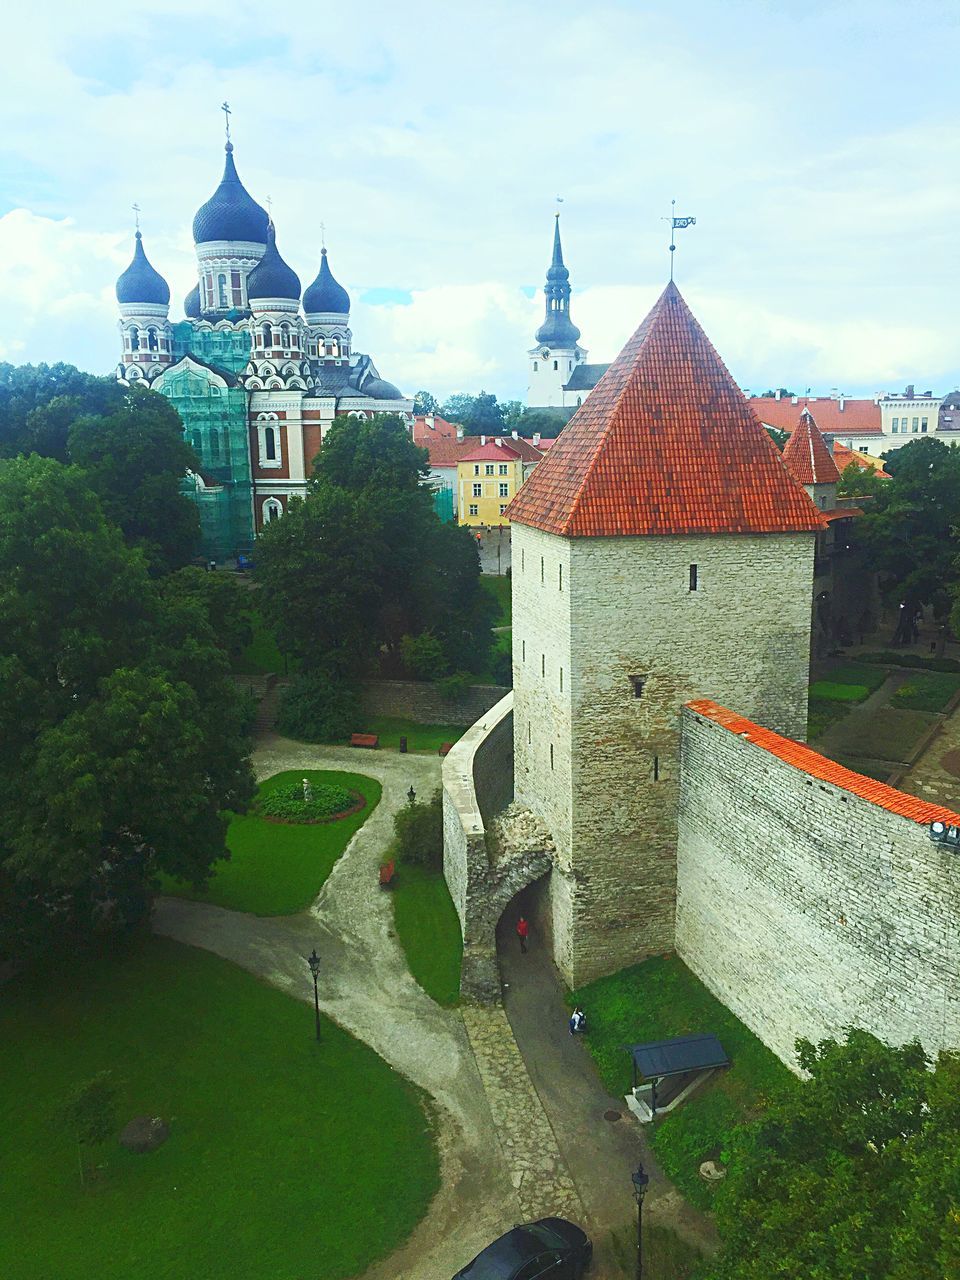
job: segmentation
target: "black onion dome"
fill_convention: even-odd
[[[213,195],[196,213],[193,223],[193,237],[196,244],[214,241],[233,241],[265,243],[269,218],[266,211],[253,200],[240,181],[233,158],[233,146],[229,141],[226,145],[226,160],[222,180]]]
[[[264,255],[250,273],[247,280],[247,294],[249,299],[281,299],[299,300],[301,291],[300,279],[290,266],[283,261],[276,247],[274,226],[270,223],[267,230],[267,245]]]
[[[396,386],[378,377],[370,377],[363,384],[360,390],[363,394],[379,400],[390,400],[403,399],[402,394]]]
[[[137,230],[135,237],[135,249],[132,262],[116,281],[116,297],[120,304],[131,304],[142,303],[160,305],[169,305],[170,293],[168,284],[149,262],[143,249],[141,233]]]
[[[350,310],[350,302],[349,293],[334,279],[328,263],[327,251],[324,247],[321,251],[321,266],[316,279],[308,286],[303,296],[304,312],[312,314],[319,313],[348,314]]]
[[[535,338],[537,343],[557,348],[566,348],[574,346],[581,336],[581,332],[577,326],[570,321],[567,313],[562,311],[553,311],[548,313],[546,320],[536,331]]]
[[[193,288],[184,300],[184,311],[187,318],[196,319],[200,318],[201,309],[199,283],[193,286]]]

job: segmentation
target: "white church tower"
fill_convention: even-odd
[[[568,270],[563,261],[559,227],[559,213],[556,213],[552,261],[547,273],[544,291],[546,300],[545,320],[535,334],[537,345],[529,351],[529,377],[526,402],[529,407],[562,407],[565,403],[563,387],[570,379],[575,368],[586,359],[586,351],[579,346],[580,331],[571,321],[569,311],[571,290]]]

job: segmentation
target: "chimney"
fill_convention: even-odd
[[[904,394],[906,399],[914,399],[914,384],[907,384]]]
[[[535,447],[539,447],[541,439],[541,433],[535,432],[532,438],[532,442]]]
[[[496,437],[493,442],[498,447],[502,447],[502,440],[500,437]]]
[[[791,404],[793,405],[797,405],[798,403],[798,398],[796,395],[792,395],[794,396],[791,396]]]
[[[464,436],[464,427],[460,424],[456,424],[456,436],[457,440],[463,440]]]
[[[486,442],[486,436],[487,435],[483,434],[480,436],[480,440],[481,446],[485,446]]]
[[[845,398],[842,394],[839,398],[839,411],[842,412],[844,411],[845,403]]]
[[[931,397],[932,399],[932,394],[931,390],[927,390],[923,393],[925,397]]]
[[[512,430],[511,435],[514,440],[518,440],[518,431],[516,430]]]
[[[775,392],[775,401],[780,402],[782,394],[782,388],[777,388]]]
[[[433,415],[427,416],[424,420],[427,427],[432,430],[435,430],[435,419]]]

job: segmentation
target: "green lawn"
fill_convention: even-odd
[[[844,685],[865,686],[870,693],[881,687],[888,673],[878,667],[860,662],[837,660],[824,665],[818,671],[818,675],[826,681]]]
[[[870,689],[864,685],[840,683],[833,681],[819,680],[812,683],[809,687],[809,696],[811,700],[847,703],[858,703],[863,701],[870,695]]]
[[[274,673],[280,675],[292,674],[296,669],[296,662],[287,662],[277,646],[274,628],[262,615],[259,608],[255,608],[253,638],[250,645],[245,649],[236,665],[239,674],[253,675]]]
[[[481,579],[482,587],[492,595],[498,606],[498,613],[491,624],[495,627],[512,626],[512,581],[510,577],[494,575],[482,575]]]
[[[894,696],[893,706],[926,712],[942,712],[960,687],[960,675],[919,671],[911,676],[908,683],[900,686]]]
[[[756,1115],[767,1099],[793,1084],[793,1074],[674,956],[649,960],[597,981],[571,994],[571,1000],[584,1006],[589,1028],[585,1041],[610,1092],[618,1097],[627,1093],[632,1083],[632,1066],[625,1045],[706,1031],[716,1034],[734,1065],[720,1073],[674,1111],[653,1123],[652,1144],[664,1170],[691,1202],[706,1208],[712,1201],[713,1190],[698,1177],[699,1163],[721,1151],[733,1126]]]
[[[395,927],[413,977],[432,999],[443,1006],[452,1006],[458,1002],[463,946],[459,919],[442,874],[399,863],[391,891],[393,895]]]
[[[228,831],[227,841],[231,854],[229,861],[217,864],[207,887],[201,891],[165,876],[160,881],[164,892],[260,915],[288,915],[308,908],[356,830],[361,826],[381,798],[380,782],[360,774],[304,769],[280,772],[259,785],[261,794],[289,782],[298,782],[305,776],[317,784],[329,783],[362,793],[368,803],[364,810],[334,822],[302,825],[271,822],[251,814],[234,816]]]
[[[453,725],[421,724],[395,717],[362,717],[357,732],[378,734],[381,748],[398,750],[400,736],[407,736],[408,751],[436,754],[443,743],[457,741],[466,730],[467,726]],[[363,751],[358,749],[358,757],[362,759]],[[339,739],[341,745],[349,739]]]
[[[0,1004],[0,1129],[3,1135],[3,1189],[0,1195],[0,1274],[6,1280],[185,1280],[342,1280],[359,1274],[399,1245],[422,1218],[439,1185],[438,1159],[420,1094],[368,1048],[325,1019],[320,1044],[314,1040],[313,1010],[208,953],[149,938],[110,959],[74,959],[5,986]],[[96,1175],[81,1189],[75,1142],[56,1117],[71,1087],[105,1068],[122,1084],[119,1126],[137,1114],[158,1115],[170,1122],[171,1137],[149,1156],[128,1154],[112,1140],[95,1150]]]
[[[812,742],[822,736],[825,731],[834,723],[845,716],[849,709],[849,705],[844,703],[826,699],[821,699],[811,696],[808,705],[808,729],[807,733],[808,741]]]
[[[897,762],[905,762],[919,739],[936,720],[932,714],[886,706],[873,711],[856,712],[837,724],[832,736],[831,755],[855,758],[860,756],[873,760]]]

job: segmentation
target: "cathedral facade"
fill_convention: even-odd
[[[348,292],[334,279],[324,246],[316,279],[306,288],[278,251],[273,220],[243,187],[228,139],[222,181],[192,220],[199,280],[184,301],[184,320],[170,320],[170,287],[148,260],[138,228],[132,262],[116,283],[122,350],[117,376],[125,385],[144,384],[168,397],[183,419],[185,436],[200,458],[200,467],[187,481],[200,512],[203,552],[220,560],[249,550],[259,529],[282,515],[291,496],[303,495],[325,432],[337,414],[364,417],[383,411],[411,416],[414,402],[380,376],[370,356],[354,351]]]

